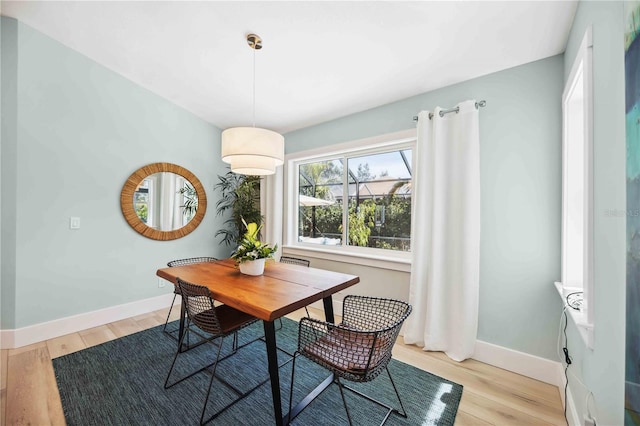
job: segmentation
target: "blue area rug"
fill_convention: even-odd
[[[162,387],[178,343],[163,333],[160,326],[52,360],[66,420],[69,425],[194,425],[199,423],[199,417],[210,375],[203,372],[167,390]],[[408,414],[408,419],[392,414],[386,425],[453,425],[462,392],[462,386],[393,359],[389,367]],[[265,343],[259,340],[246,346],[219,364],[216,376],[221,376],[238,388],[247,391],[268,377]],[[220,425],[264,425],[275,424],[270,385],[268,381],[244,399],[231,407],[209,424]],[[348,423],[337,385],[332,385],[326,390],[291,423],[295,425],[343,425]],[[301,357],[297,360],[294,390],[294,403],[298,401],[328,376],[327,372]],[[376,405],[347,391],[346,396],[355,425],[378,425],[386,412]],[[179,377],[210,363],[215,357],[214,347],[206,343],[179,356],[176,368]],[[351,384],[356,388],[393,406],[398,406],[388,377],[384,374],[372,382],[365,384]],[[278,346],[291,353],[295,351],[297,340],[297,323],[283,318],[283,328],[277,332]],[[231,402],[235,395],[216,379],[213,386],[208,411],[209,415]],[[287,410],[291,373],[291,362],[280,368],[283,409]],[[263,335],[262,322],[240,331],[241,343]],[[278,353],[281,364],[291,357],[284,352]],[[231,348],[231,338],[227,338],[223,350],[223,354]]]

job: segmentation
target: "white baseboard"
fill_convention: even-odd
[[[0,348],[5,349],[16,348],[95,327],[168,307],[174,295],[172,292],[159,296],[76,315],[12,330],[0,330]],[[180,303],[179,297],[175,299]]]
[[[561,385],[558,378],[558,371],[561,370],[561,363],[553,361],[533,355],[478,340],[476,343],[473,359],[547,383],[560,387]]]
[[[564,388],[566,382],[563,365],[559,362],[550,360],[533,355],[517,351],[482,341],[476,341],[475,352],[473,359],[488,364],[550,384],[558,387],[563,406],[567,405],[567,419],[570,426],[580,426],[583,424],[576,407],[570,388],[567,389],[567,401],[565,401]]]

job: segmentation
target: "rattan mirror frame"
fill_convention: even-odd
[[[128,224],[137,232],[142,235],[153,240],[166,241],[181,238],[187,235],[197,228],[205,216],[207,204],[207,200],[205,190],[198,178],[188,170],[183,167],[170,163],[154,163],[141,167],[128,177],[121,192],[120,202],[123,215]],[[198,207],[195,216],[184,227],[170,231],[162,231],[154,229],[148,226],[137,216],[133,203],[133,196],[138,186],[146,177],[158,172],[169,172],[177,174],[187,179],[193,186],[197,193],[198,199]]]

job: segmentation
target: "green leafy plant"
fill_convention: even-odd
[[[142,203],[139,203],[135,205],[136,215],[145,223],[147,223],[148,215],[148,209],[147,205]]]
[[[369,246],[369,238],[371,234],[371,230],[375,225],[375,203],[371,200],[364,200],[359,206],[354,203],[349,207],[348,218],[349,228],[348,237],[350,245],[366,247]],[[340,226],[340,230],[342,231],[342,226]]]
[[[216,204],[216,211],[218,215],[230,214],[228,219],[224,221],[225,227],[217,231],[215,235],[217,237],[222,236],[222,242],[228,245],[234,245],[239,244],[243,237],[245,230],[245,225],[243,219],[251,223],[262,223],[262,218],[260,208],[260,177],[240,175],[230,171],[222,176],[218,175],[218,182],[214,188],[221,192],[221,196]]]
[[[186,219],[186,222],[190,221],[196,213],[198,206],[198,197],[195,188],[187,183],[185,183],[183,188],[180,188],[177,192],[184,196],[184,204],[180,206],[183,210],[183,213]]]
[[[277,251],[277,244],[272,247],[267,244],[263,243],[257,238],[262,225],[258,226],[256,223],[252,222],[248,224],[242,218],[242,222],[246,228],[246,231],[239,245],[231,255],[231,257],[239,263],[252,260],[272,258],[274,253]]]

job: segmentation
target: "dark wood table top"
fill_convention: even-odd
[[[265,321],[271,321],[358,283],[359,277],[347,274],[302,266],[269,261],[265,263],[264,275],[258,276],[251,276],[240,273],[232,259],[219,260],[221,261],[200,263],[176,267],[159,269],[156,275],[177,285],[177,278],[194,284],[203,285],[209,288],[214,299]]]

